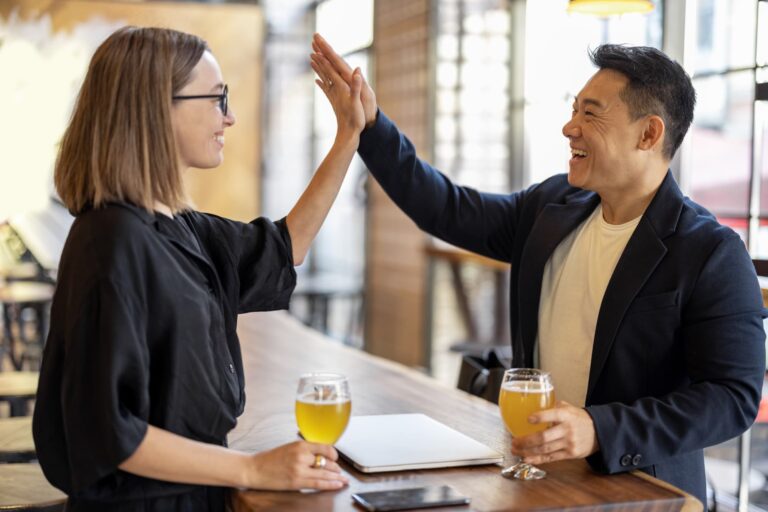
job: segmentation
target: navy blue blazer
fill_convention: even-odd
[[[739,435],[753,423],[759,403],[765,369],[765,354],[762,297],[751,260],[739,236],[682,193],[669,172],[623,251],[607,287],[597,321],[585,407],[594,421],[600,450],[586,459],[595,470],[612,473],[639,468],[706,501],[703,449]],[[510,311],[514,367],[532,367],[541,287],[544,266],[559,243],[591,213],[601,200],[596,193],[569,186],[566,175],[558,175],[513,195],[484,193],[453,184],[448,178],[417,157],[413,145],[381,111],[374,125],[362,133],[359,154],[388,195],[421,229],[452,244],[511,264]]]

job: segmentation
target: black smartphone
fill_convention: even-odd
[[[456,490],[449,486],[429,486],[417,488],[400,489],[364,492],[352,494],[352,499],[370,512],[381,512],[458,505],[466,505],[470,504],[470,498],[460,495]]]

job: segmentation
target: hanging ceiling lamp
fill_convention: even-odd
[[[575,12],[600,16],[607,16],[634,13],[646,13],[652,11],[655,7],[654,3],[650,0],[569,0],[568,12]]]

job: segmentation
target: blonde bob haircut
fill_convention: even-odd
[[[92,207],[97,208],[110,201],[125,201],[154,212],[155,202],[163,203],[174,211],[185,210],[187,203],[171,121],[172,97],[190,81],[193,70],[208,47],[205,41],[196,36],[169,29],[129,27],[118,29],[100,45],[92,58],[76,102],[70,123],[63,136],[55,167],[54,180],[59,195],[70,212],[76,215]]]

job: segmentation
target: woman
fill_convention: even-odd
[[[111,35],[94,54],[57,159],[54,179],[60,197],[76,217],[63,251],[52,309],[50,332],[43,359],[33,426],[38,458],[49,481],[69,495],[68,510],[224,510],[227,486],[266,489],[339,489],[348,481],[340,472],[334,448],[300,441],[254,455],[226,448],[226,436],[244,407],[243,369],[235,322],[238,313],[286,308],[297,278],[293,266],[302,262],[337,193],[355,151],[364,122],[360,100],[361,76],[350,89],[344,82],[319,84],[334,106],[338,124],[336,141],[301,198],[285,219],[275,222],[260,217],[247,225],[189,209],[181,178],[187,167],[212,168],[221,164],[225,130],[236,123],[220,68],[204,41],[195,36],[165,29],[125,27]]]

